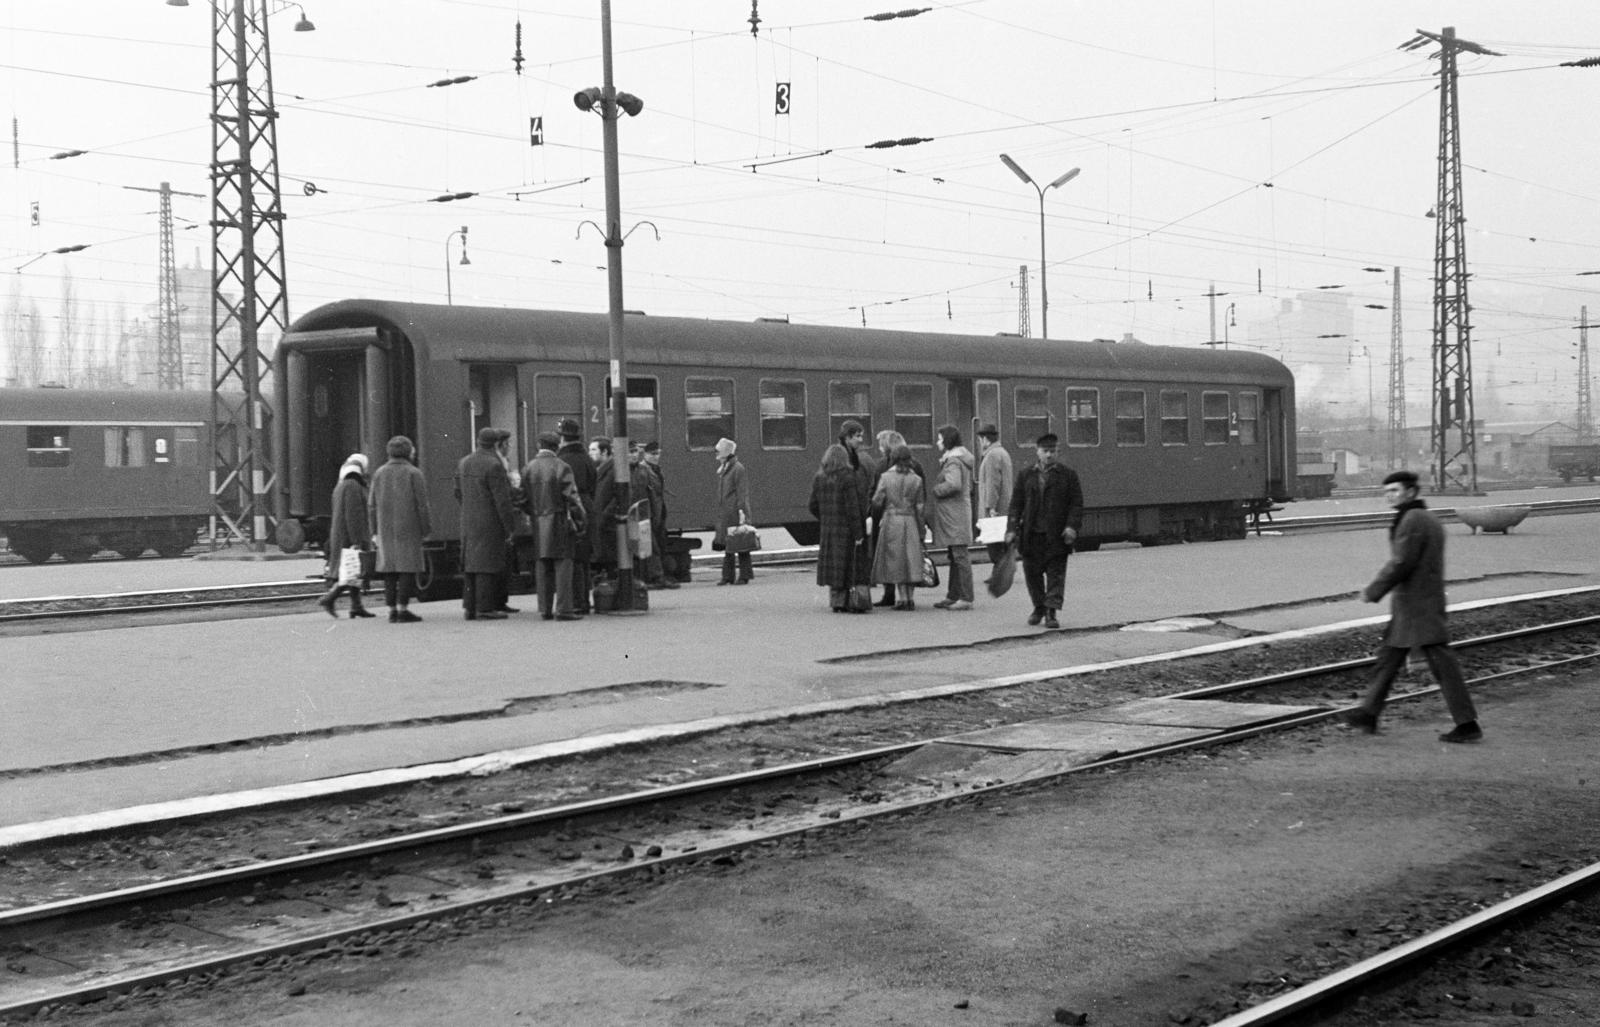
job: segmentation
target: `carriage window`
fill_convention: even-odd
[[[1188,407],[1188,393],[1181,391],[1171,391],[1163,390],[1160,395],[1161,413],[1161,440],[1163,445],[1187,445],[1189,440]]]
[[[1230,397],[1228,393],[1207,391],[1202,393],[1203,440],[1205,445],[1221,445],[1228,443],[1230,423]]]
[[[896,384],[893,388],[894,420],[895,430],[899,432],[910,446],[932,446],[934,430],[933,421],[933,392],[931,384]]]
[[[658,405],[658,382],[654,377],[627,378],[626,413],[626,427],[629,440],[643,442],[658,441],[659,410]],[[607,410],[611,410],[611,383],[608,377],[604,384]],[[606,424],[612,423],[608,416]]]
[[[1067,445],[1072,446],[1098,446],[1100,441],[1100,424],[1097,389],[1069,388],[1067,392]]]
[[[1237,420],[1239,440],[1242,445],[1254,445],[1258,443],[1259,404],[1260,400],[1259,394],[1248,392],[1241,392],[1237,399]]]
[[[1146,444],[1146,396],[1143,390],[1116,390],[1114,394],[1116,443],[1120,446],[1142,446]]]
[[[583,402],[583,381],[580,375],[540,373],[534,376],[534,399],[535,433],[555,431],[562,420],[570,418],[586,426],[586,434],[606,434],[606,426],[598,423],[599,411],[594,412],[594,422],[586,418]]]
[[[1014,427],[1013,438],[1018,445],[1031,446],[1037,438],[1049,432],[1049,389],[1030,387],[1018,387],[1014,394]]]
[[[998,427],[1001,421],[1000,410],[1000,386],[998,382],[985,380],[975,383],[975,408],[972,435],[976,439],[977,428],[985,424],[992,424]]]
[[[763,449],[804,449],[806,445],[806,387],[804,381],[790,380],[762,379],[759,384],[759,401]]]
[[[829,406],[830,432],[836,438],[840,432],[840,426],[844,420],[853,419],[860,423],[869,439],[874,436],[871,415],[870,384],[862,381],[834,381],[829,383]]]
[[[145,429],[136,427],[114,427],[104,429],[105,455],[105,467],[146,467]]]
[[[65,467],[71,465],[70,429],[65,426],[30,426],[26,429],[27,463],[28,467]]]
[[[178,466],[194,467],[199,465],[200,434],[199,429],[180,427],[174,430],[173,453],[173,462]],[[161,459],[158,449],[158,461]],[[158,444],[166,440],[158,440]]]
[[[710,451],[721,438],[736,439],[734,412],[734,384],[731,379],[690,377],[685,380],[685,402],[688,446],[692,450]]]

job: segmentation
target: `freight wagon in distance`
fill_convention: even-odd
[[[1031,442],[1048,431],[1061,437],[1063,459],[1081,474],[1087,506],[1079,550],[1126,539],[1145,543],[1244,537],[1249,511],[1289,499],[1295,480],[1294,380],[1284,365],[1262,354],[1126,342],[1045,340],[797,325],[780,321],[730,322],[630,314],[625,318],[628,438],[660,443],[672,530],[705,531],[715,521],[714,443],[733,438],[748,472],[756,523],[786,528],[799,544],[814,544],[819,528],[807,509],[813,473],[845,419],[860,421],[870,436],[887,427],[903,433],[923,466],[936,466],[935,429],[953,423],[971,448],[977,425],[994,422],[1019,469],[1032,458]],[[428,483],[436,529],[431,555],[436,575],[454,575],[458,545],[453,473],[483,425],[508,429],[517,466],[531,457],[537,435],[569,417],[580,421],[587,435],[610,435],[609,322],[605,314],[346,300],[320,307],[295,320],[276,351],[278,482],[283,491],[279,543],[290,549],[325,538],[334,478],[346,455],[360,451],[380,465],[389,436],[411,437]]]

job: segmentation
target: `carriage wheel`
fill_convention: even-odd
[[[47,535],[21,532],[16,532],[9,539],[9,548],[16,555],[33,564],[42,564],[48,561],[54,553],[54,545]]]

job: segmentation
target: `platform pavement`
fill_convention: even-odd
[[[998,601],[982,594],[972,612],[938,612],[925,589],[913,614],[832,615],[810,569],[763,569],[749,587],[719,587],[712,571],[680,590],[653,593],[650,613],[565,623],[538,621],[529,596],[517,600],[526,611],[504,622],[464,622],[455,603],[424,604],[420,625],[330,619],[321,612],[199,624],[97,630],[5,640],[9,674],[0,726],[0,846],[17,840],[22,826],[211,795],[220,807],[288,793],[309,794],[348,774],[371,784],[406,776],[393,768],[454,763],[454,771],[485,770],[534,754],[572,751],[679,730],[678,725],[776,717],[798,709],[858,703],[886,693],[970,688],[975,682],[1224,644],[1226,633],[1291,631],[1339,622],[1382,623],[1383,611],[1354,597],[1386,555],[1382,529],[1357,532],[1253,537],[1242,541],[1079,554],[1071,562],[1063,632],[1045,633],[1023,624],[1029,608],[1022,585]],[[1532,518],[1511,535],[1471,535],[1458,525],[1449,529],[1451,602],[1600,584],[1600,513]],[[1220,622],[1228,631],[1118,630],[1180,616]]]

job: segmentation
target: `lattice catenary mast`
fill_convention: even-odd
[[[1587,307],[1583,306],[1581,311],[1580,334],[1578,360],[1578,391],[1576,416],[1578,439],[1579,444],[1589,444],[1594,441],[1595,427],[1592,409],[1589,354],[1587,337],[1588,331]]]
[[[1019,301],[1018,324],[1018,333],[1021,338],[1031,338],[1029,286],[1027,265],[1021,265],[1019,271],[1019,280],[1018,291]]]
[[[1472,386],[1470,336],[1471,328],[1461,167],[1457,59],[1459,52],[1498,56],[1496,52],[1456,36],[1452,26],[1437,34],[1421,30],[1401,48],[1412,51],[1432,43],[1439,46],[1441,103],[1438,166],[1438,191],[1434,214],[1437,224],[1434,276],[1433,368],[1431,446],[1435,491],[1477,491],[1476,443]]]
[[[1406,425],[1404,364],[1401,301],[1400,267],[1394,267],[1393,282],[1388,408],[1388,467],[1392,470],[1404,464]]]
[[[158,189],[130,186],[123,187],[135,191],[157,192],[160,197],[159,216],[159,267],[157,329],[157,387],[166,390],[180,390],[185,388],[174,246],[171,198],[174,193],[169,182],[162,182]],[[177,192],[181,195],[205,198],[199,193]]]
[[[261,550],[282,511],[270,509],[278,489],[268,438],[272,419],[271,364],[261,338],[265,329],[268,343],[288,325],[285,258],[268,28],[268,0],[213,0],[212,156],[212,237],[213,243],[211,372],[213,395],[213,542],[217,541],[217,520],[228,540],[240,539]]]

